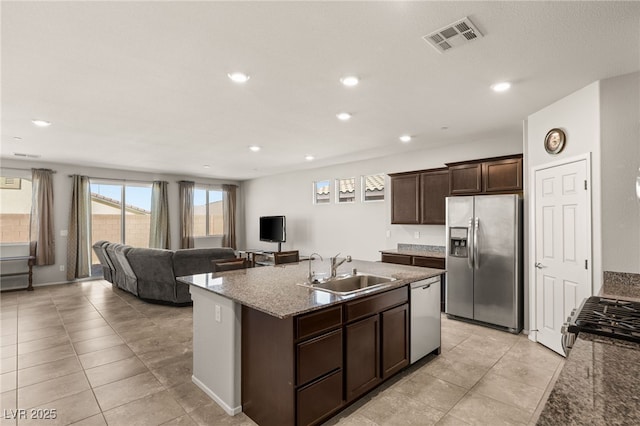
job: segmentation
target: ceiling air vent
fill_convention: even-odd
[[[42,156],[38,155],[21,153],[13,153],[13,155],[17,157],[28,158],[39,158]]]
[[[482,37],[483,36],[470,20],[467,16],[464,18],[438,30],[422,37],[426,41],[436,49],[440,53]]]

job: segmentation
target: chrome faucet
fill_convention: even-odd
[[[330,278],[335,278],[337,273],[337,268],[345,262],[351,262],[352,260],[351,256],[347,256],[342,260],[338,262],[338,257],[340,253],[339,253],[333,257],[330,258],[331,272],[330,276],[332,277]]]
[[[314,257],[314,255],[317,256],[323,261],[323,259],[321,255],[317,253],[312,253],[309,257],[309,268],[308,281],[309,283],[313,283],[313,275],[311,265],[312,267],[312,261],[317,257]]]

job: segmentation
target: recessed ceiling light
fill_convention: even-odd
[[[500,83],[493,84],[491,87],[493,91],[498,92],[504,92],[510,89],[511,85],[509,82],[498,82]]]
[[[33,124],[39,127],[47,127],[51,125],[52,123],[48,121],[39,119],[34,119],[32,120],[31,120]]]
[[[342,112],[336,115],[339,120],[344,121],[348,121],[352,116],[350,113],[344,112]]]
[[[254,152],[257,152],[261,150],[261,147],[253,145],[248,147],[250,148],[249,149]]]
[[[356,76],[345,76],[340,79],[340,81],[344,86],[351,87],[356,86],[359,82],[359,78]]]
[[[203,168],[208,169],[210,168],[210,165],[203,165]]]
[[[314,160],[314,156],[312,155],[306,155],[305,158],[305,160],[310,161]]]
[[[402,143],[406,143],[410,141],[411,141],[412,137],[409,135],[403,135],[399,137],[400,141],[404,142]]]
[[[233,73],[229,73],[227,74],[228,76],[233,82],[238,83],[243,83],[247,82],[250,78],[250,76],[246,74],[239,72],[235,72]]]
[[[447,126],[443,126],[442,125],[441,130],[448,130],[448,127]]]
[[[14,141],[18,142],[22,141],[22,138],[20,137],[15,136],[14,138],[13,136]]]

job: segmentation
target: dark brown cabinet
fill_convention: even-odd
[[[409,342],[408,287],[403,287],[345,304],[345,321],[349,322],[345,329],[345,351],[346,401],[350,402],[367,392],[381,382],[409,365]]]
[[[408,346],[408,287],[405,286],[287,319],[279,319],[246,306],[242,306],[242,400],[243,412],[260,425],[314,425],[320,423],[409,364]]]
[[[473,163],[471,164],[467,164],[449,165],[449,179],[450,195],[459,195],[476,194],[482,192],[482,163]]]
[[[518,156],[520,157],[501,159],[502,160],[487,161],[483,163],[483,175],[484,179],[483,184],[483,191],[486,193],[494,193],[515,192],[522,191],[522,156]]]
[[[447,169],[434,169],[436,170],[427,171],[420,173],[420,187],[421,191],[420,204],[420,224],[445,224],[446,220],[445,214],[445,210],[446,197],[449,196],[449,173]]]
[[[420,222],[419,211],[419,196],[420,180],[418,174],[410,174],[408,175],[399,175],[391,177],[391,191],[392,203],[391,223],[396,224],[417,224]]]
[[[445,270],[445,257],[438,257],[420,256],[407,254],[389,253],[381,252],[381,261],[387,263],[391,263],[416,266],[433,268]],[[444,273],[441,280],[441,312],[445,312],[446,279]]]
[[[381,344],[382,348],[381,371],[382,378],[385,379],[398,372],[409,364],[409,337],[408,333],[409,315],[408,303],[394,308],[390,309],[381,313]]]
[[[391,174],[391,186],[392,224],[445,224],[445,200],[449,193],[449,185],[448,172],[446,168],[441,168],[404,173]]]
[[[511,156],[483,159],[447,164],[449,172],[449,184],[450,192],[451,196],[460,195],[496,194],[505,193],[516,193],[522,191],[522,163],[523,159],[522,155]]]
[[[379,326],[379,320],[378,315],[373,315],[368,318],[358,321],[345,327],[346,337],[346,400],[350,401],[362,395],[377,385],[381,381],[379,355],[380,349]]]

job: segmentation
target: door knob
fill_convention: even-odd
[[[544,267],[544,265],[539,262],[537,262],[536,264],[535,262],[535,267],[539,269],[543,269]]]

